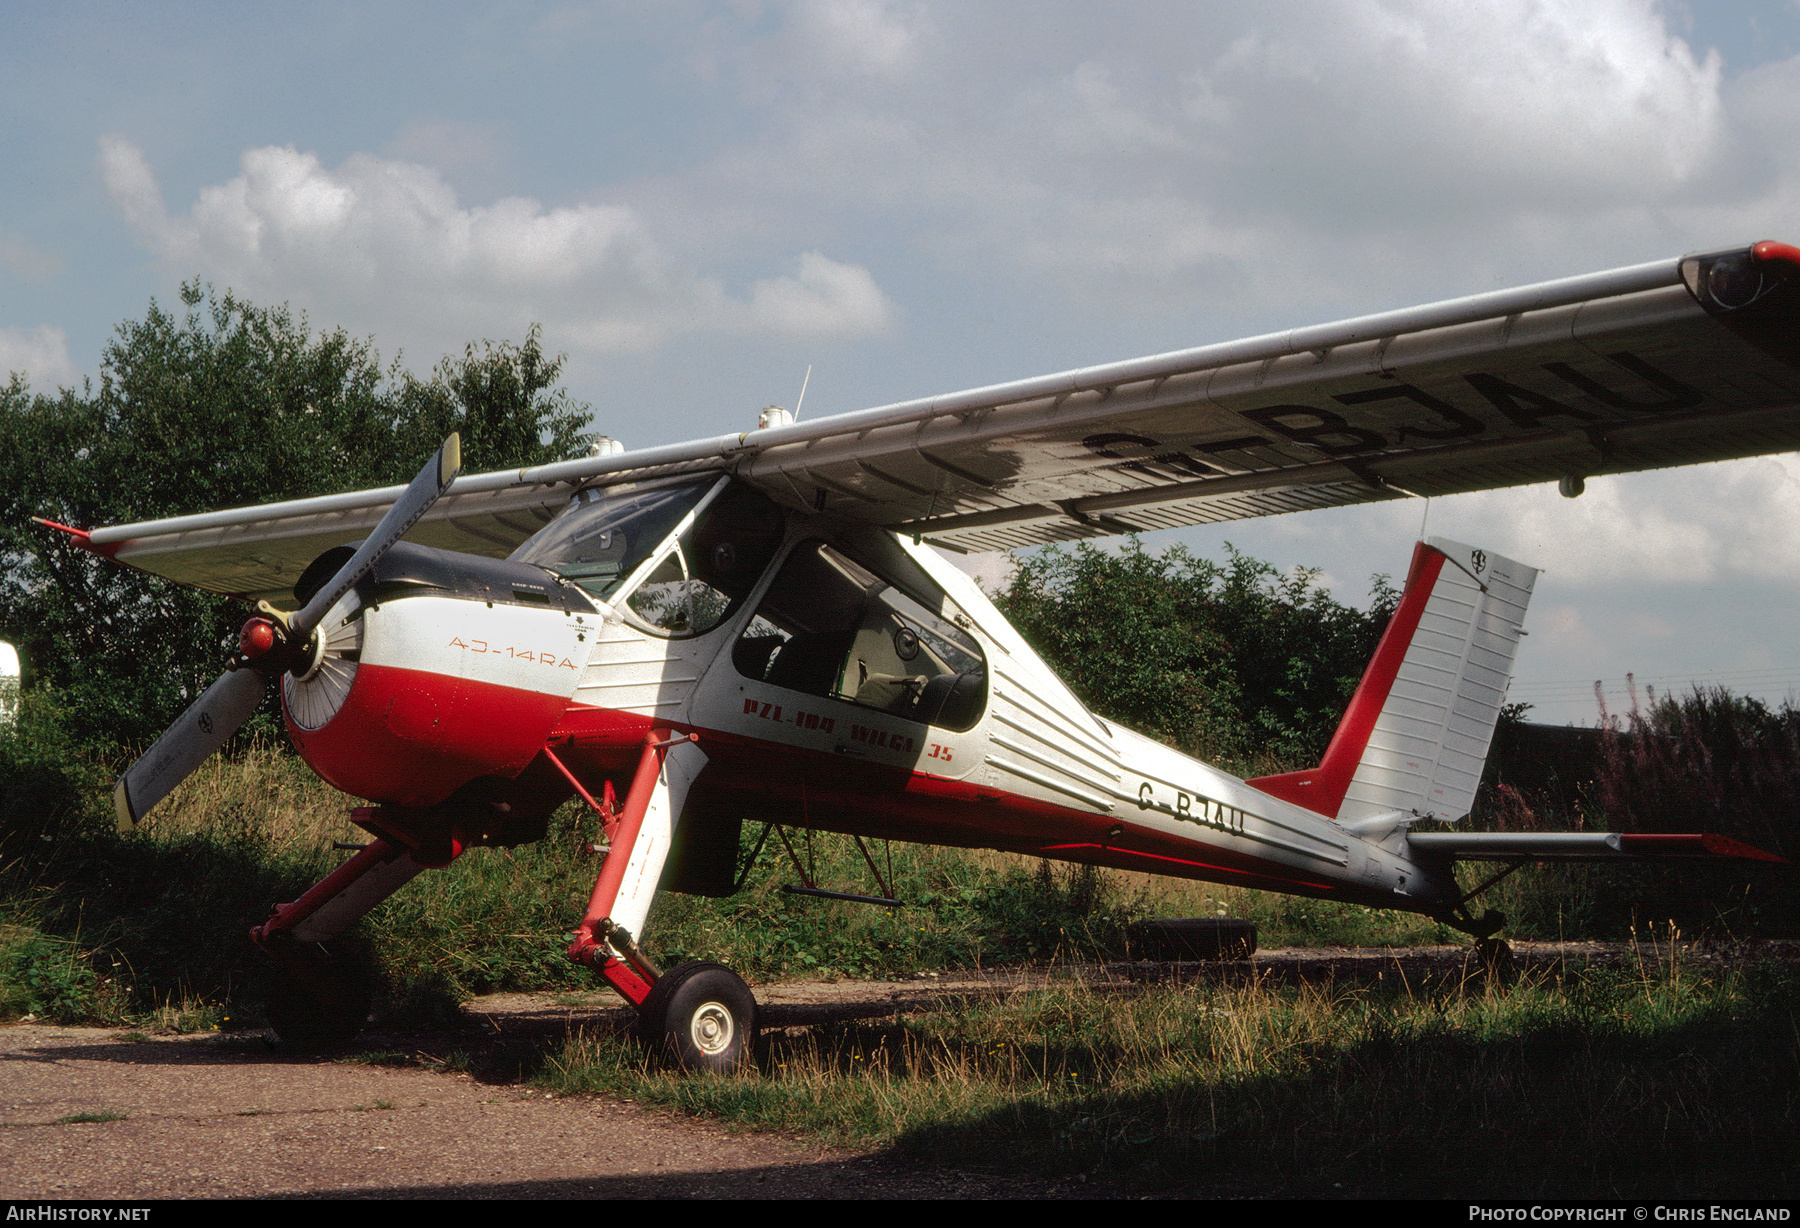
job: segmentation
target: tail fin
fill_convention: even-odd
[[[1261,790],[1347,824],[1402,812],[1454,822],[1470,810],[1508,683],[1524,614],[1537,573],[1535,568],[1455,542],[1433,539],[1417,544],[1403,595],[1320,765],[1310,770],[1265,777],[1247,782]]]

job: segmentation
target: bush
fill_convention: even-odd
[[[1212,761],[1236,765],[1252,774],[1310,766],[1318,762],[1397,603],[1398,594],[1384,575],[1375,578],[1368,612],[1341,605],[1317,584],[1318,571],[1298,569],[1287,575],[1228,546],[1226,564],[1197,558],[1178,545],[1159,556],[1146,553],[1134,538],[1117,554],[1080,544],[1070,551],[1052,547],[1026,557],[996,602],[1025,638],[1098,714]]]
[[[189,282],[178,315],[152,303],[144,319],[123,324],[102,355],[99,385],[34,395],[18,377],[0,383],[0,635],[20,648],[28,686],[57,686],[70,707],[70,729],[106,754],[147,744],[220,673],[247,612],[242,604],[115,565],[78,548],[31,518],[86,528],[405,482],[451,429],[463,432],[463,457],[471,472],[544,463],[581,454],[588,409],[556,387],[562,360],[544,355],[534,328],[522,344],[484,343],[440,364],[428,381],[382,365],[371,343],[337,331],[317,333],[285,308],[264,308]],[[251,732],[277,729],[272,698]]]
[[[1550,730],[1534,726],[1521,731],[1543,736],[1509,739],[1504,728],[1471,824],[1496,831],[1578,829],[1651,833],[1715,832],[1788,858],[1800,854],[1795,818],[1800,812],[1800,713],[1789,703],[1777,709],[1717,688],[1697,689],[1680,698],[1652,693],[1620,718],[1603,711],[1598,730]],[[1622,937],[1641,927],[1672,924],[1685,933],[1740,937],[1800,936],[1800,900],[1789,868],[1741,863],[1683,862],[1661,866],[1612,864],[1543,866],[1520,873],[1488,901],[1507,912],[1518,935],[1546,938],[1570,936]],[[1554,772],[1518,758],[1532,753],[1557,760]]]

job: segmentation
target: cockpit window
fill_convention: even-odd
[[[750,678],[954,730],[969,730],[980,718],[986,699],[985,661],[978,643],[964,627],[968,617],[943,593],[911,595],[829,545],[814,540],[797,546],[777,575],[753,618],[734,647],[733,658],[737,671]]]
[[[745,485],[712,475],[582,492],[580,503],[523,545],[512,558],[541,566],[604,600],[617,603],[638,629],[675,638],[703,634],[727,618],[754,586],[781,543],[784,529],[782,514],[771,500]],[[650,561],[655,565],[628,593],[623,586]]]
[[[583,490],[576,497],[576,504],[529,539],[512,554],[511,560],[539,565],[602,600],[609,600],[620,586],[668,537],[680,522],[719,480],[715,473],[702,476]]]
[[[674,637],[701,635],[725,621],[756,584],[782,541],[785,526],[780,511],[769,499],[747,486],[733,481],[700,508],[696,517],[646,579],[625,596],[626,609],[642,629]]]

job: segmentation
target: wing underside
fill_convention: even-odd
[[[685,470],[729,470],[789,505],[831,511],[966,551],[991,550],[1406,497],[1440,495],[1800,449],[1800,250],[1759,244],[1235,342],[1089,368],[754,432],[460,480],[409,536],[417,542],[502,557],[555,514],[575,489]],[[145,570],[216,591],[278,599],[318,551],[360,538],[398,494],[398,487],[93,531],[82,544]]]
[[[1772,277],[1763,297],[1733,312],[1706,308],[1685,282],[1397,334],[1345,328],[1340,342],[1191,369],[1122,370],[1078,387],[841,438],[770,448],[745,468],[762,483],[839,509],[965,550],[997,549],[1419,495],[1430,496],[1785,451],[1800,448],[1800,374],[1791,337],[1800,336],[1795,292]]]

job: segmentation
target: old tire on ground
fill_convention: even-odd
[[[686,1071],[730,1073],[749,1063],[755,1047],[756,1005],[750,990],[737,975],[718,963],[696,961],[682,964],[659,977],[640,1009],[639,1034],[654,1055]]]
[[[353,1039],[366,1024],[372,1005],[372,982],[361,960],[343,952],[329,950],[316,944],[295,942],[270,950],[278,965],[264,1003],[264,1018],[282,1041],[300,1048],[340,1044]]]
[[[1237,960],[1250,958],[1257,949],[1257,932],[1254,922],[1233,918],[1199,918],[1195,919],[1172,919],[1138,922],[1130,928],[1132,954],[1139,958],[1167,960]]]

